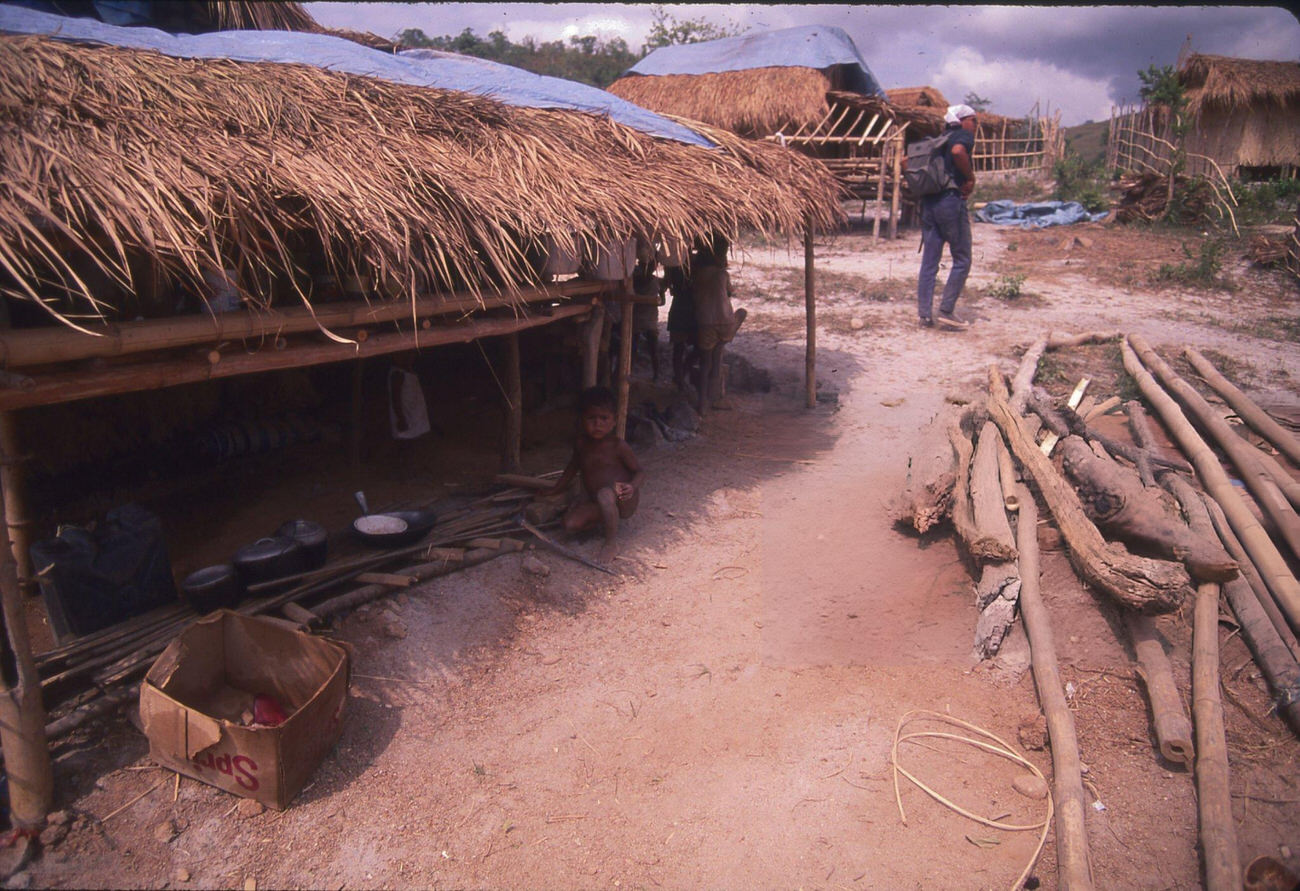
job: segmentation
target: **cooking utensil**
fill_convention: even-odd
[[[304,557],[302,545],[295,540],[278,535],[263,538],[236,551],[233,561],[245,585],[269,581],[297,574],[304,568]]]
[[[235,564],[225,563],[202,568],[191,573],[182,581],[181,588],[186,600],[202,615],[218,609],[234,607],[242,600],[245,591]]]
[[[308,520],[298,519],[286,522],[277,531],[278,535],[298,542],[303,548],[303,566],[305,570],[317,569],[325,564],[327,557],[327,531],[319,524]]]
[[[353,522],[353,531],[364,543],[379,547],[397,547],[414,543],[424,537],[436,523],[437,517],[431,510],[398,510],[371,514],[363,492],[359,491],[353,494],[364,515]]]

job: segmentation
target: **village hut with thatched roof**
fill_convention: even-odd
[[[1293,61],[1262,61],[1192,53],[1179,68],[1179,77],[1188,99],[1187,110],[1192,123],[1183,145],[1189,155],[1188,170],[1195,173],[1208,164],[1195,155],[1214,160],[1226,175],[1268,176],[1300,169],[1300,63]]]
[[[9,534],[22,583],[34,582],[27,544],[69,518],[24,498],[33,459],[52,467],[97,462],[101,509],[121,493],[104,483],[110,459],[146,456],[155,474],[207,424],[240,417],[234,451],[266,444],[249,426],[247,411],[316,408],[348,427],[353,466],[359,459],[367,383],[383,425],[387,370],[359,360],[390,354],[409,366],[436,345],[472,344],[491,369],[479,388],[502,396],[502,466],[518,461],[520,416],[531,359],[548,345],[523,338],[552,331],[582,354],[581,383],[595,382],[593,323],[616,310],[630,329],[631,297],[625,275],[598,273],[612,246],[638,235],[691,240],[718,232],[733,238],[746,228],[804,237],[842,222],[834,178],[798,153],[705,127],[689,128],[592,89],[468,59],[405,58],[300,27],[298,32],[179,35],[0,5],[0,151],[7,167],[0,186],[0,521]],[[0,589],[10,646],[22,666],[0,686],[0,734],[9,778],[31,794],[10,795],[16,823],[31,822],[50,803],[28,753],[44,738],[41,688],[20,619],[22,609],[7,548],[0,548]],[[76,670],[103,690],[148,665],[86,661]],[[545,261],[560,254],[586,255],[595,274],[554,276]],[[464,368],[442,364],[441,392],[462,396],[477,386]],[[201,550],[217,523],[182,523],[176,533]],[[631,338],[626,338],[616,381],[622,410],[627,406]],[[47,474],[49,488],[74,474]]]
[[[907,87],[895,88],[887,90],[888,101],[895,106],[905,108],[919,107],[945,110],[950,103],[937,88],[926,85],[918,87]]]

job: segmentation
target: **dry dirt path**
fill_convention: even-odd
[[[1038,711],[1021,635],[1011,638],[998,665],[973,666],[969,655],[974,619],[971,578],[947,535],[921,542],[890,528],[882,506],[903,485],[919,431],[953,399],[979,388],[989,362],[1013,369],[1017,348],[1048,328],[1140,330],[1156,343],[1246,350],[1274,376],[1300,373],[1294,343],[1226,338],[1224,320],[1240,315],[1228,298],[1187,295],[1160,299],[1100,285],[1063,267],[1045,266],[1025,284],[1043,299],[1024,309],[976,296],[1018,236],[977,226],[976,270],[965,307],[977,324],[962,335],[919,330],[908,297],[916,250],[912,237],[887,245],[853,234],[824,244],[820,379],[839,399],[807,412],[801,406],[800,259],[753,246],[734,274],[752,318],[736,350],[774,373],[776,392],[735,394],[736,410],[709,415],[703,436],[645,454],[649,479],[640,514],[626,525],[620,581],[543,554],[552,574],[542,580],[522,573],[518,556],[507,556],[353,615],[339,629],[358,651],[352,710],[340,745],[290,811],[240,817],[229,797],[186,780],[173,803],[170,781],[97,832],[82,829],[31,868],[32,884],[198,887],[257,887],[768,888],[997,888],[1009,885],[1035,850],[1035,832],[1003,833],[969,822],[905,785],[906,826],[899,821],[888,762],[895,727],[909,709],[931,709],[977,724],[1016,744],[1019,724]],[[1108,606],[1080,587],[1060,553],[1047,553],[1042,580],[1075,705],[1092,794],[1106,806],[1088,814],[1097,887],[1186,888],[1198,886],[1195,807],[1190,774],[1153,760],[1142,700]],[[1043,807],[1011,790],[1014,765],[938,741],[906,750],[908,763],[955,801],[992,817],[1033,824]],[[1235,788],[1277,800],[1297,797],[1297,746],[1278,723],[1261,731],[1231,711]],[[1242,860],[1300,841],[1298,806],[1240,799]],[[155,782],[153,771],[117,770],[67,803],[101,816]],[[148,765],[140,741],[126,734],[119,765]],[[1051,839],[1034,873],[1046,888],[1056,887]],[[560,466],[559,446],[525,457],[531,471]],[[400,617],[406,636],[385,636],[386,610]],[[1172,617],[1163,625],[1176,644],[1187,623]],[[1242,660],[1240,640],[1225,645],[1225,664]],[[154,835],[167,819],[181,831],[169,842]],[[1047,771],[1050,754],[1030,750],[1029,759]]]

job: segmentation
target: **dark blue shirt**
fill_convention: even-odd
[[[961,187],[966,179],[956,167],[952,154],[953,147],[957,145],[963,145],[969,158],[973,158],[974,133],[963,128],[959,125],[949,124],[947,130],[948,140],[944,150],[944,159],[947,170],[957,188]]]

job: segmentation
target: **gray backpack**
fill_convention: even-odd
[[[938,136],[920,140],[909,145],[906,152],[906,162],[903,175],[910,193],[916,197],[934,195],[955,187],[955,182],[948,172],[944,157],[944,150],[948,143],[949,134],[945,133]]]

